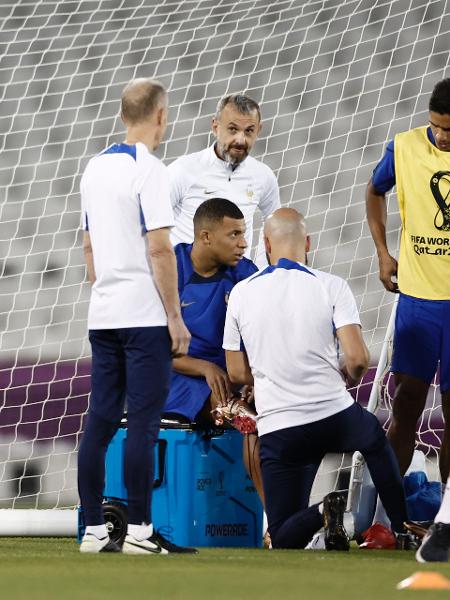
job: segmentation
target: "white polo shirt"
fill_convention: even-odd
[[[277,430],[313,422],[330,416],[350,406],[354,401],[347,391],[338,364],[338,350],[335,330],[345,325],[360,323],[356,302],[346,282],[339,277],[307,267],[302,264],[281,258],[277,265],[268,267],[236,285],[231,292],[228,303],[223,348],[227,350],[239,351],[245,348],[254,379],[255,401],[258,414],[258,430],[261,435]]]
[[[171,233],[171,241],[175,245],[181,242],[190,243],[194,240],[193,218],[196,210],[201,203],[210,198],[219,197],[232,201],[242,210],[246,224],[246,239],[248,243],[247,257],[249,257],[252,245],[253,219],[256,208],[259,208],[264,219],[280,207],[279,187],[275,175],[267,165],[249,156],[233,170],[230,164],[218,158],[213,145],[202,151],[180,157],[168,166],[170,181],[171,199],[175,217],[175,226]]]
[[[123,144],[114,144],[90,160],[81,180],[82,216],[84,229],[89,231],[92,246],[96,280],[92,287],[88,318],[88,329],[108,329],[167,325],[167,317],[160,297],[153,280],[148,254],[146,232],[172,226],[174,222],[170,199],[167,169],[160,160],[152,155],[144,144],[129,145]]]

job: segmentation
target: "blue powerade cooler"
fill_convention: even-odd
[[[242,436],[237,430],[217,430],[210,434],[187,425],[177,423],[175,427],[163,424],[155,449],[155,476],[152,509],[152,520],[157,531],[174,543],[185,546],[224,547],[259,547],[262,543],[263,509],[255,488],[244,467],[242,457]],[[126,513],[127,492],[124,481],[124,451],[127,434],[127,428],[120,428],[109,445],[106,457],[105,516],[109,530],[117,528],[119,534],[124,535],[124,525],[117,521]]]

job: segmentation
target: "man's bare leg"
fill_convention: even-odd
[[[257,434],[243,434],[243,461],[248,474],[252,481],[264,507],[265,505],[262,478],[259,455],[259,440]]]
[[[439,457],[439,464],[441,479],[443,483],[447,482],[448,475],[450,471],[450,391],[442,392],[442,410],[444,421],[444,432]]]
[[[417,422],[424,409],[426,401],[429,385],[420,379],[409,375],[396,373],[395,377],[396,389],[393,402],[392,419],[387,434],[387,436],[393,448],[398,460],[401,474],[404,475],[408,468],[411,462],[414,450]]]

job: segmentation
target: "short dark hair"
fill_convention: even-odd
[[[450,115],[450,78],[446,78],[438,82],[435,86],[432,93],[429,103],[429,110],[443,115]]]
[[[121,114],[125,123],[132,125],[143,121],[149,117],[153,112],[167,101],[167,92],[162,83],[155,79],[147,78],[139,78],[130,81],[125,87],[122,93],[121,102]]]
[[[259,121],[261,121],[261,113],[259,105],[256,101],[249,97],[243,94],[236,93],[228,95],[220,99],[217,106],[216,113],[215,117],[218,119],[222,111],[228,104],[232,104],[241,114],[249,114],[256,111],[258,115]]]
[[[197,231],[207,225],[221,223],[225,216],[234,219],[244,219],[244,215],[237,205],[229,200],[222,198],[212,198],[203,202],[197,209],[194,215],[193,221],[194,223],[194,231]]]

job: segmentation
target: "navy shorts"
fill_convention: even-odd
[[[195,377],[173,372],[168,397],[164,409],[164,413],[174,413],[179,414],[193,421],[205,404],[211,394],[211,390],[208,385],[204,377]]]
[[[430,300],[420,299],[401,294],[399,298],[396,315],[394,339],[394,348],[391,371],[395,373],[402,373],[416,377],[430,385],[437,370],[439,363],[441,393],[450,390],[450,300]]]
[[[134,414],[150,408],[154,414],[159,416],[162,411],[169,389],[172,366],[171,349],[171,342],[167,327],[159,326],[157,327],[139,327],[89,331],[89,338],[92,348],[92,365],[90,411],[107,421],[114,423],[119,423],[123,415],[125,403],[129,414]]]

